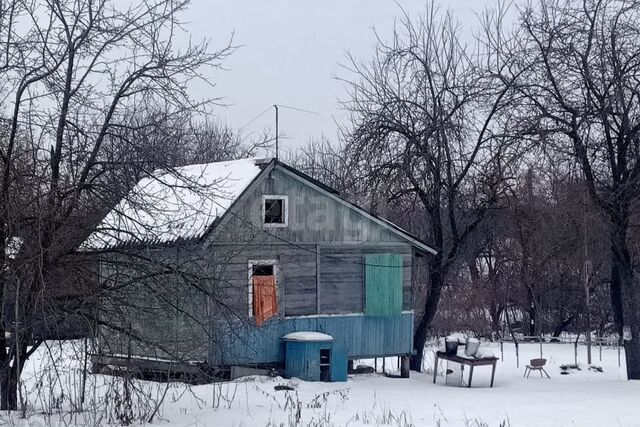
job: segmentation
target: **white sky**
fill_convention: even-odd
[[[235,31],[235,44],[242,45],[224,64],[228,71],[214,72],[211,80],[217,84],[216,89],[198,88],[202,96],[222,96],[227,107],[217,108],[216,115],[233,128],[240,129],[271,105],[278,104],[314,111],[316,115],[306,114],[286,109],[280,109],[280,131],[287,136],[280,145],[285,149],[294,149],[323,134],[333,140],[336,136],[336,121],[341,122],[344,117],[337,100],[345,96],[344,86],[331,76],[345,74],[338,65],[345,62],[345,52],[349,51],[359,58],[369,59],[374,43],[373,27],[383,36],[391,30],[394,20],[400,13],[400,4],[410,15],[424,10],[426,0],[194,0],[186,18],[193,39],[212,38],[212,46],[219,46]],[[440,0],[441,7],[452,9],[468,38],[476,22],[475,14],[497,0]],[[274,130],[274,113],[269,112],[243,130],[242,135],[246,138],[254,137],[265,129]]]

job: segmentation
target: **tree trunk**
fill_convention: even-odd
[[[535,297],[531,288],[528,288],[528,300],[529,308],[528,306],[529,322],[529,328],[528,332],[529,336],[537,336],[537,323],[536,325],[537,317],[537,310],[535,301]]]
[[[500,320],[502,312],[502,308],[497,304],[493,304],[490,308],[489,312],[491,321],[492,336],[498,337],[501,331],[500,324]]]
[[[8,367],[3,367],[2,372],[0,372],[0,410],[18,410],[18,398],[17,381],[15,373],[15,370],[7,366]]]
[[[630,380],[640,380],[640,337],[637,333],[631,340],[625,340],[624,344],[626,364],[627,370],[627,378]]]
[[[1,336],[0,341],[0,410],[7,410],[11,409],[10,400],[10,393],[8,392],[10,389],[9,381],[11,373],[9,355],[7,351],[7,342],[4,329],[0,327],[0,332]]]
[[[623,317],[622,294],[622,289],[620,276],[619,272],[621,267],[618,262],[617,257],[612,255],[611,264],[610,297],[615,328],[621,338],[623,334],[623,327],[624,321]]]
[[[625,337],[624,343],[627,373],[628,380],[640,380],[640,316],[637,303],[640,301],[640,292],[634,281],[631,264],[630,263],[621,267],[622,301],[624,310],[623,317],[624,321]]]
[[[558,338],[563,331],[571,324],[573,320],[573,316],[565,320],[560,320],[562,321],[558,322],[554,328],[552,336],[556,338]]]
[[[0,410],[18,410],[19,400],[18,379],[22,372],[29,354],[27,352],[27,346],[20,343],[20,350],[16,349],[15,335],[13,332],[11,340],[4,339],[0,340],[0,346],[3,346],[3,351],[0,350]],[[10,343],[10,351],[7,351],[6,346]],[[19,351],[19,357],[17,357]]]
[[[612,251],[612,285],[615,278],[620,287],[620,293],[611,295],[613,307],[622,307],[622,314],[624,338],[624,344],[626,360],[627,376],[628,380],[640,380],[640,314],[638,310],[640,306],[640,291],[634,279],[632,258],[628,246],[627,237],[629,218],[628,209],[622,209],[612,217],[611,241]]]
[[[419,372],[422,370],[423,354],[425,346],[427,341],[428,333],[431,323],[436,314],[442,291],[444,284],[444,276],[442,270],[442,262],[440,253],[433,256],[429,266],[429,291],[425,303],[424,312],[416,329],[414,337],[414,351],[415,353],[411,359],[410,366],[412,370]]]

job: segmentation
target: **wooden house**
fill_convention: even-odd
[[[118,293],[107,295],[101,306],[101,330],[98,351],[103,363],[114,364],[123,358],[160,362],[203,363],[210,367],[244,367],[285,366],[283,336],[298,331],[319,332],[333,336],[333,345],[344,350],[349,359],[412,355],[414,326],[412,269],[416,258],[436,253],[431,247],[403,229],[343,199],[338,192],[280,161],[251,159],[190,166],[144,179],[104,220],[85,245],[100,254],[100,276],[105,289],[117,289]],[[212,196],[194,190],[194,185],[211,185]]]

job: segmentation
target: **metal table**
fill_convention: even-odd
[[[483,357],[479,358],[475,357],[464,357],[456,355],[449,355],[442,351],[437,351],[435,354],[435,362],[433,378],[433,383],[436,383],[437,372],[438,368],[439,359],[447,360],[453,362],[460,363],[464,368],[464,364],[470,366],[469,381],[466,387],[471,387],[472,379],[475,366],[492,366],[492,370],[490,387],[493,387],[496,368],[498,357]]]

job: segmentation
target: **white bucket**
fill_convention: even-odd
[[[480,344],[479,340],[478,340],[474,338],[468,338],[466,342],[465,349],[465,355],[469,357],[475,357],[478,352]]]

